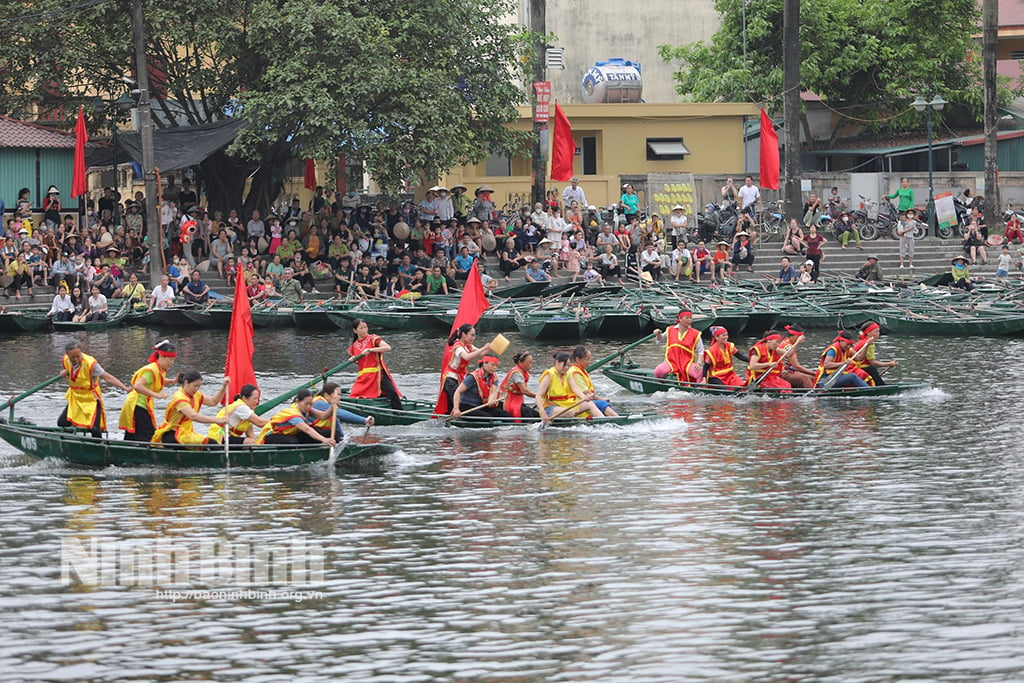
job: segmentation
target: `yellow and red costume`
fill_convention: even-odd
[[[696,361],[697,347],[700,340],[700,332],[691,327],[682,332],[675,324],[667,330],[666,350],[665,359],[670,367],[670,373],[675,374],[680,381],[687,381],[691,379],[688,370],[691,364]]]
[[[228,428],[230,436],[243,439],[247,436],[249,428],[253,425],[247,419],[236,425]],[[212,424],[208,431],[208,438],[210,442],[219,443],[223,443],[223,438],[224,426],[217,424]],[[229,416],[241,405],[245,402],[240,398],[231,403],[225,408],[221,408],[215,416],[219,418]]]
[[[763,380],[758,383],[759,388],[792,389],[791,385],[781,378],[782,364],[777,362],[781,357],[777,347],[775,353],[768,349],[767,343],[773,337],[781,339],[778,335],[772,335],[761,340],[751,348],[749,353],[751,362],[754,362],[756,354],[756,362],[773,364],[768,370],[757,372],[750,370],[748,365],[747,376],[747,384],[752,385],[758,382],[758,378],[767,373]]]
[[[844,351],[840,344],[840,340],[846,338],[841,336],[835,338],[833,342],[821,353],[819,364],[818,371],[814,379],[814,385],[817,387],[822,380],[836,372],[839,368],[831,370],[826,369],[824,363],[830,351],[834,354],[833,362],[843,364],[849,359],[849,347]]]
[[[455,379],[456,386],[466,377],[469,362],[463,355],[454,369],[451,365],[451,360],[457,348],[461,347],[468,355],[476,350],[471,343],[459,341],[447,347],[443,356],[439,394],[434,412],[435,414],[448,415],[454,407],[450,405],[449,397],[444,390],[445,381],[449,378]]]
[[[516,375],[521,375],[523,384],[527,384],[529,380],[529,375],[527,371],[518,365],[515,365],[505,376],[499,386],[499,392],[505,392],[506,396],[504,400],[504,409],[514,417],[522,417],[522,410],[525,395],[521,393],[517,386],[518,382],[512,382],[512,378]]]
[[[185,445],[193,445],[209,443],[211,441],[207,437],[194,431],[193,426],[193,421],[181,412],[180,408],[186,405],[190,406],[197,414],[203,404],[204,398],[203,394],[197,390],[191,397],[182,389],[177,389],[166,409],[164,421],[156,430],[151,440],[154,443],[161,443],[166,433],[173,433],[173,438],[177,443]]]
[[[264,443],[267,436],[272,432],[279,435],[286,436],[297,436],[299,433],[299,429],[291,423],[295,418],[300,418],[304,421],[309,422],[308,416],[301,412],[296,402],[292,404],[276,413],[267,423],[262,429],[257,439],[258,443]]]
[[[98,377],[93,378],[93,370],[97,362],[95,358],[83,353],[81,357],[81,364],[75,369],[66,353],[61,364],[67,373],[69,387],[65,395],[68,404],[67,417],[69,423],[79,427],[92,428],[99,412],[97,425],[100,430],[105,430],[106,425],[104,405]]]
[[[348,351],[350,357],[364,354],[357,362],[358,371],[356,380],[350,390],[350,398],[378,398],[384,395],[381,389],[382,377],[387,376],[399,397],[402,397],[383,359],[383,354],[377,353],[365,353],[368,349],[376,347],[383,340],[377,335],[369,334],[365,337],[350,344]]]
[[[544,371],[540,378],[540,382],[543,383],[544,377],[549,376],[550,380],[546,397],[546,403],[551,404],[562,409],[574,406],[580,399],[569,384],[569,375],[567,371],[564,375],[559,375],[555,368],[551,367]],[[589,411],[584,411],[576,414],[585,414],[589,415]]]
[[[716,378],[726,385],[731,386],[744,386],[744,382],[735,372],[733,364],[733,356],[736,351],[736,346],[731,342],[720,343],[717,339],[705,350],[704,357],[706,378]]]
[[[157,362],[151,362],[134,372],[130,384],[131,388],[122,407],[119,420],[119,427],[126,432],[134,434],[136,430],[136,407],[144,408],[150,416],[153,425],[157,424],[155,413],[155,406],[153,397],[142,394],[134,388],[136,383],[148,377],[147,387],[154,393],[160,393],[166,384],[166,374]]]

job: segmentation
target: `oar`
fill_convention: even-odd
[[[846,361],[843,365],[830,375],[828,379],[819,387],[814,387],[805,395],[810,395],[819,390],[825,390],[831,388],[838,379],[861,353],[866,351],[868,345],[865,345],[852,357]]]
[[[0,411],[7,408],[11,408],[10,418],[13,422],[13,408],[15,404],[37,392],[57,382],[62,379],[62,375],[58,375],[47,380],[27,391],[21,394],[11,398],[2,404],[0,404]]]
[[[336,373],[359,360],[366,352],[346,361],[331,369],[324,371],[321,375],[310,380],[304,383],[292,390],[257,406],[254,411],[256,414],[261,415],[283,403],[295,396],[301,389],[313,387],[319,382]]]
[[[577,407],[588,399],[580,399],[573,404],[552,415],[551,418],[552,421],[572,411]],[[542,431],[545,429],[548,423],[542,421],[538,423],[538,429]]]
[[[328,468],[333,467],[341,448],[341,444],[336,444],[329,448]],[[336,434],[337,416],[337,405],[332,405],[331,424],[331,434],[330,438],[334,440]]]
[[[230,453],[229,449],[230,443],[230,414],[227,409],[230,402],[227,392],[230,382],[230,377],[224,377],[224,389],[225,413],[226,421],[223,426],[224,442],[224,451],[226,468],[230,469]]]
[[[651,339],[655,337],[655,333],[652,333],[622,348],[603,358],[591,363],[588,368],[588,371],[592,371],[612,361],[617,357]]]
[[[775,366],[781,363],[792,353],[796,350],[799,345],[807,337],[801,336],[795,343],[791,345],[781,357],[774,362],[756,379],[754,383],[750,384],[745,388],[739,392],[741,394],[746,393],[758,387],[771,372]]]

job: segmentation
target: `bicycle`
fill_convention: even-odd
[[[782,208],[784,203],[784,200],[777,200],[764,209],[759,216],[760,220],[756,223],[755,228],[761,241],[773,241],[781,238],[785,230],[786,223]],[[774,205],[774,209],[768,208]]]

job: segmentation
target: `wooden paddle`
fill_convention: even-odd
[[[341,444],[336,444],[333,446],[329,447],[328,467],[333,467],[341,448]],[[331,422],[331,428],[330,437],[333,441],[336,435],[337,417],[337,405],[332,405]]]
[[[588,367],[588,372],[591,372],[608,363],[630,350],[655,337],[656,333],[652,333],[616,351],[609,355],[591,363]]]
[[[59,374],[45,381],[25,392],[9,399],[0,406],[0,411],[7,408],[11,408],[10,419],[13,420],[13,408],[15,404],[62,379],[62,375]]]
[[[336,373],[356,362],[367,353],[365,352],[349,360],[344,362],[333,368],[323,371],[320,376],[314,378],[302,384],[298,387],[280,396],[261,404],[255,408],[254,413],[261,415],[274,408],[295,396],[301,389],[313,387],[319,382]]]
[[[865,352],[869,345],[866,344],[833,373],[829,377],[820,387],[812,387],[810,391],[808,391],[806,395],[810,395],[819,390],[826,390],[832,387],[838,379],[846,370],[858,356]]]

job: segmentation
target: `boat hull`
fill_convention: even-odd
[[[800,389],[796,388],[788,390],[763,388],[758,388],[748,391],[746,387],[735,387],[681,382],[670,379],[659,379],[654,377],[653,371],[646,369],[622,369],[611,366],[601,370],[607,377],[624,388],[634,393],[645,394],[674,390],[686,393],[732,397],[739,397],[752,395],[765,396],[776,398],[795,398],[811,396],[825,398],[858,398],[892,396],[928,387],[923,384],[889,384],[873,387],[860,388]]]
[[[470,415],[460,419],[447,419],[433,414],[433,404],[421,401],[403,400],[406,410],[398,411],[391,408],[387,399],[363,399],[343,398],[338,406],[363,417],[373,416],[376,424],[383,426],[410,425],[429,421],[459,428],[535,427],[542,423],[541,418],[495,418]],[[647,415],[624,415],[620,416],[595,419],[582,419],[570,416],[554,420],[547,426],[560,427],[634,424],[649,419]]]
[[[26,454],[39,458],[54,458],[78,465],[104,467],[152,466],[182,468],[222,468],[228,465],[223,445],[180,447],[91,438],[80,431],[38,426],[19,422],[12,423],[0,422],[0,438]],[[330,454],[327,446],[298,445],[293,446],[267,445],[247,446],[231,445],[229,453],[230,467],[258,468],[299,466],[328,460]],[[346,444],[335,460],[385,455],[397,451],[396,447],[386,444]]]

